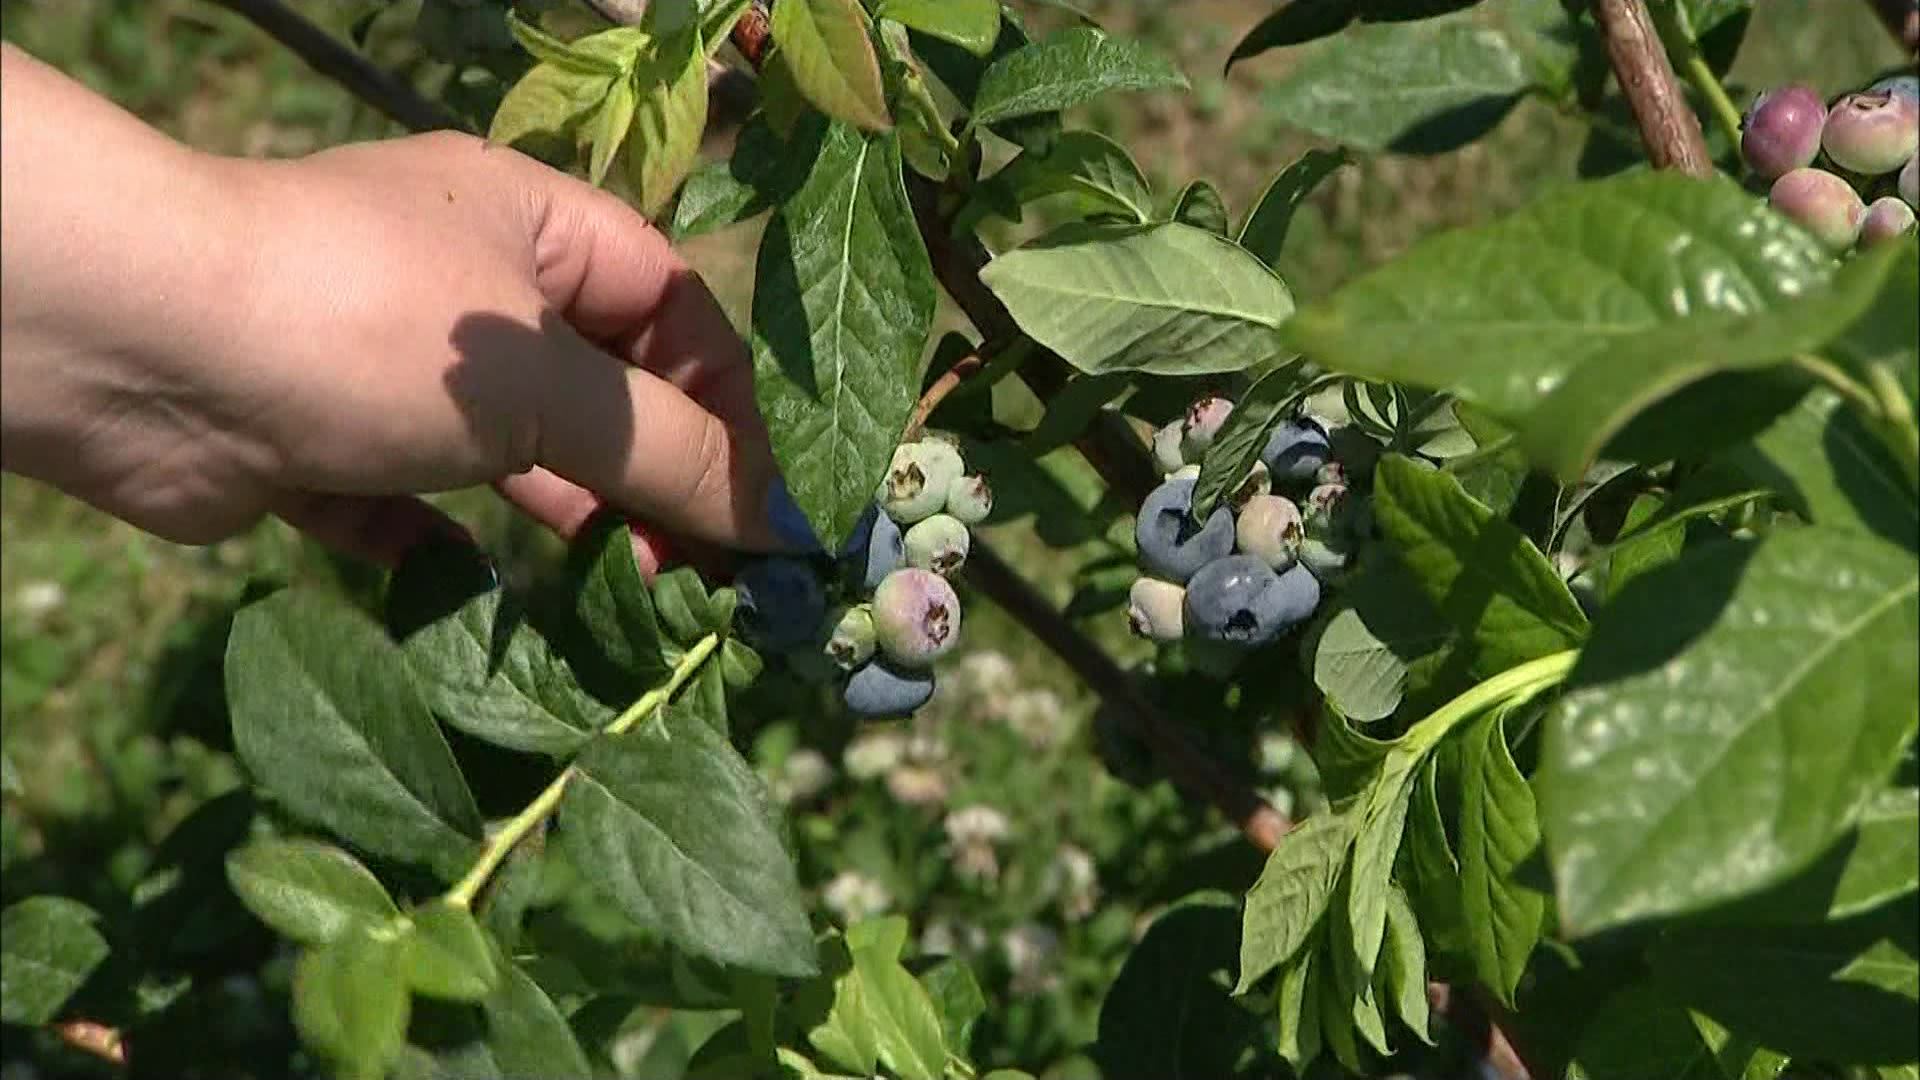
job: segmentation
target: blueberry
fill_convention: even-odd
[[[806,645],[813,637],[825,613],[825,597],[821,582],[807,563],[795,558],[776,556],[754,561],[738,574],[734,583],[737,601],[735,610],[745,636],[754,643],[775,651],[786,651]]]
[[[1867,209],[1859,238],[1860,247],[1864,248],[1895,239],[1914,229],[1916,224],[1916,215],[1914,209],[1901,199],[1891,196],[1876,199]]]
[[[933,515],[913,525],[905,534],[905,556],[908,565],[933,571],[944,576],[957,572],[964,563],[970,549],[970,535],[967,527],[956,518],[943,513]]]
[[[1898,195],[1911,207],[1920,210],[1920,152],[1909,158],[1899,174],[1897,182]]]
[[[1176,420],[1156,430],[1153,439],[1153,452],[1155,460],[1163,475],[1172,474],[1187,464],[1182,450],[1183,432],[1183,421]]]
[[[903,533],[898,524],[875,507],[869,509],[857,524],[839,558],[848,571],[848,575],[862,593],[871,593],[885,577],[903,564],[905,556]]]
[[[769,524],[777,539],[794,550],[809,553],[823,551],[823,546],[803,511],[794,499],[784,479],[777,476],[767,491],[766,512]]]
[[[877,637],[870,607],[866,605],[842,606],[829,614],[823,623],[824,639],[821,652],[835,666],[844,671],[850,671],[862,665],[874,655],[877,647]]]
[[[1265,644],[1311,612],[1311,606],[1303,613],[1296,613],[1293,592],[1281,589],[1279,576],[1261,560],[1249,555],[1234,555],[1211,562],[1194,575],[1187,589],[1184,614],[1187,632],[1201,640],[1251,646]]]
[[[1228,492],[1226,500],[1236,513],[1240,512],[1248,502],[1257,497],[1268,495],[1271,491],[1271,475],[1264,462],[1256,460],[1245,478],[1235,487]]]
[[[1794,84],[1759,96],[1743,118],[1741,149],[1747,163],[1760,178],[1771,181],[1797,168],[1810,166],[1819,153],[1823,127],[1827,114],[1825,103],[1817,92],[1804,85]]]
[[[957,449],[947,442],[931,438],[897,447],[876,496],[883,510],[900,525],[910,525],[940,511],[945,505],[949,488],[964,472],[964,463]]]
[[[1852,246],[1857,239],[1865,214],[1864,204],[1851,186],[1837,175],[1817,168],[1800,168],[1787,173],[1774,182],[1769,193],[1769,202],[1777,210],[1803,227],[1822,243],[1834,251],[1843,251]]]
[[[1236,524],[1236,539],[1240,553],[1255,557],[1271,569],[1282,570],[1295,563],[1304,534],[1303,520],[1298,508],[1292,501],[1280,496],[1266,495],[1252,500],[1242,509]]]
[[[1232,513],[1225,506],[1216,506],[1204,523],[1195,523],[1189,517],[1196,480],[1189,478],[1167,480],[1149,494],[1136,521],[1135,536],[1140,562],[1150,574],[1170,581],[1183,583],[1205,564],[1231,554],[1234,537]]]
[[[1198,462],[1210,446],[1233,410],[1233,403],[1224,397],[1210,396],[1195,401],[1188,408],[1181,425],[1181,454],[1187,462]]]
[[[949,652],[958,641],[962,614],[957,596],[946,579],[928,570],[906,567],[887,576],[874,592],[872,610],[879,650],[891,661],[901,667],[922,668]]]
[[[1332,455],[1327,431],[1315,420],[1304,416],[1285,422],[1273,432],[1260,456],[1268,467],[1276,484],[1309,482]]]
[[[1130,590],[1128,611],[1131,628],[1139,636],[1153,640],[1166,642],[1179,640],[1183,636],[1185,591],[1181,586],[1151,578],[1143,577],[1135,580]]]
[[[946,502],[946,513],[968,526],[980,524],[992,513],[993,497],[991,487],[983,476],[973,474],[959,477],[950,486]]]
[[[910,714],[930,700],[935,688],[933,672],[921,670],[903,670],[877,658],[856,669],[848,679],[843,690],[843,700],[849,710],[860,717],[872,719],[898,717]]]
[[[1911,101],[1920,102],[1920,76],[1910,75],[1897,75],[1881,79],[1867,88],[1867,92],[1885,92]]]
[[[1844,169],[1867,175],[1877,175],[1896,171],[1920,146],[1920,101],[1882,91],[1850,94],[1836,103],[1826,119],[1822,135],[1822,145],[1830,159]]]

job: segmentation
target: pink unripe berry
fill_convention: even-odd
[[[1882,91],[1849,94],[1837,103],[1827,117],[1822,133],[1822,145],[1831,160],[1843,168],[1860,174],[1879,175],[1895,171],[1920,148],[1920,105],[1910,98]]]
[[[1865,214],[1865,206],[1853,188],[1837,175],[1815,168],[1798,168],[1777,179],[1769,191],[1769,202],[1774,208],[1806,229],[1819,241],[1834,251],[1844,251],[1853,245],[1859,234]]]
[[[1892,196],[1886,196],[1876,200],[1867,209],[1859,237],[1859,245],[1864,248],[1895,239],[1914,229],[1916,225],[1916,212],[1905,202]]]
[[[946,579],[928,570],[907,567],[889,574],[875,590],[871,610],[879,650],[891,661],[905,668],[923,668],[950,651],[957,642],[961,623],[961,608],[956,594]]]
[[[1742,152],[1752,170],[1763,179],[1773,180],[1795,169],[1812,164],[1820,149],[1823,124],[1828,113],[1820,96],[1808,86],[1794,84],[1760,96],[1743,119]]]
[[[1920,152],[1909,158],[1899,175],[1897,182],[1897,189],[1900,196],[1910,207],[1920,210]]]

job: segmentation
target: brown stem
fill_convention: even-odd
[[[1676,170],[1704,178],[1715,171],[1698,118],[1688,104],[1643,0],[1593,0],[1593,14],[1605,41],[1613,72],[1632,110],[1653,167]]]
[[[322,75],[338,83],[358,97],[410,131],[466,130],[466,126],[454,115],[417,92],[411,85],[369,61],[366,57],[277,0],[211,0],[256,25],[292,51]]]
[[[1867,0],[1869,5],[1894,37],[1911,54],[1920,53],[1920,0]]]
[[[763,66],[766,54],[771,44],[771,33],[770,20],[765,5],[759,0],[754,0],[736,22],[731,30],[730,39],[742,56],[757,72]]]
[[[73,1019],[54,1024],[53,1029],[61,1040],[69,1046],[115,1065],[124,1067],[129,1062],[123,1037],[118,1030],[96,1021],[81,1019]]]
[[[978,354],[963,357],[937,379],[920,398],[904,430],[902,441],[911,441],[917,434],[937,407],[966,380],[983,368],[984,364]]]

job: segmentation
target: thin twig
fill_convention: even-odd
[[[1688,105],[1666,51],[1643,0],[1593,0],[1593,14],[1603,36],[1613,71],[1634,115],[1650,160],[1656,168],[1675,170],[1699,177],[1712,175],[1714,168],[1697,115]]]
[[[1911,54],[1920,53],[1920,0],[1867,0],[1868,4],[1893,36]]]
[[[962,358],[935,380],[921,396],[903,432],[903,441],[911,441],[942,402],[966,380],[986,366],[978,354],[971,354]]]
[[[357,97],[412,132],[468,129],[456,116],[417,92],[411,85],[368,60],[365,56],[277,0],[211,0],[215,4],[236,13],[278,40],[322,75],[338,83]]]

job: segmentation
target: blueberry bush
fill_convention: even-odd
[[[1289,123],[1323,140],[1240,208],[1205,178],[1156,192],[1126,146],[1068,121],[1078,107],[1188,92],[1188,71],[1067,4],[956,0],[428,0],[367,6],[352,39],[316,43],[351,85],[369,33],[399,21],[451,75],[404,114],[482,133],[613,190],[683,241],[757,223],[749,331],[759,398],[787,484],[778,522],[800,550],[707,576],[686,565],[643,580],[619,518],[589,529],[550,578],[510,580],[484,551],[435,544],[379,580],[265,589],[232,619],[221,684],[243,783],[176,826],[157,869],[108,910],[50,890],[6,906],[0,1021],[61,1036],[142,1075],[275,1075],[215,1058],[246,1024],[289,1024],[299,1047],[279,1076],[1013,1079],[1017,1077],[1916,1077],[1920,1059],[1920,243],[1914,232],[1920,109],[1913,66],[1864,72],[1831,101],[1808,85],[1728,87],[1756,0],[1291,0],[1243,32],[1226,64],[1289,64],[1269,98]],[[753,765],[761,717],[808,707],[852,727],[845,765],[911,806],[946,801],[941,725],[922,722],[976,593],[1012,613],[1092,685],[1100,751],[918,830],[864,830],[803,811],[830,783],[813,728],[790,729],[773,779]],[[1347,280],[1297,292],[1278,272],[1299,206],[1366,155],[1450,153],[1484,138],[1525,98],[1591,122],[1578,172],[1492,220],[1440,230]],[[1152,655],[1125,669],[1036,595],[975,531],[1049,482],[1038,449],[1074,446],[1133,520],[1109,533],[1122,555],[1076,570],[1075,607],[1133,631]],[[1037,863],[1008,848],[1023,807],[1062,797],[1108,818],[1107,881],[1174,880],[1133,915],[1104,919],[1095,856],[1065,844]],[[1118,966],[1042,976],[1056,933],[1028,920],[993,959],[947,916],[991,878],[1030,913],[1053,904]],[[1214,753],[1229,727],[1299,749],[1322,797],[1292,821]],[[244,931],[288,965],[285,1019],[195,981],[208,944]],[[1161,815],[1132,817],[1079,786],[1097,769],[1138,782],[1164,771],[1173,810],[1229,826],[1206,857],[1170,856]],[[910,881],[842,871],[809,903],[823,854],[945,844],[949,869]],[[1048,976],[1091,983],[1098,1016],[1039,1016],[1008,1005]],[[724,85],[749,74],[754,100],[727,157],[701,152]],[[1052,744],[1038,736],[993,758],[1007,775]],[[1037,427],[1009,419],[1014,391],[1041,403]],[[889,888],[923,897],[912,918],[886,912]],[[1077,1047],[1048,1042],[1047,1027],[1091,1032]],[[356,86],[396,115],[391,85]]]

